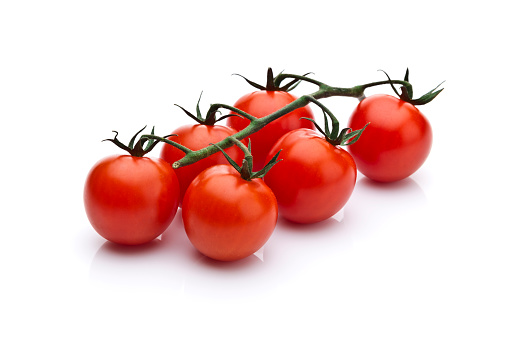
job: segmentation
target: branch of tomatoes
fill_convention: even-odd
[[[232,106],[221,104],[211,105],[206,115],[202,115],[199,107],[201,96],[196,107],[196,116],[177,105],[198,124],[181,126],[170,135],[162,137],[154,135],[154,130],[136,139],[143,129],[137,132],[126,145],[119,141],[117,131],[110,141],[130,154],[103,158],[92,168],[85,184],[84,198],[87,215],[93,227],[105,238],[116,243],[134,245],[148,242],[159,236],[172,221],[180,203],[186,232],[193,245],[203,254],[218,260],[236,260],[252,254],[264,244],[274,229],[279,215],[293,222],[308,224],[323,221],[337,213],[347,202],[354,189],[358,171],[374,181],[393,182],[408,177],[423,164],[431,148],[432,136],[430,124],[415,106],[429,103],[443,90],[435,88],[415,100],[407,71],[403,80],[393,80],[385,73],[388,79],[349,88],[333,87],[305,75],[281,74],[274,78],[269,68],[266,87],[246,80],[260,91],[246,94]],[[333,113],[318,100],[332,96],[349,96],[361,100],[349,118],[348,128],[341,129]],[[298,98],[287,93],[301,82],[308,82],[319,87],[317,91]],[[366,98],[363,92],[368,88],[389,83],[399,98],[391,95],[372,95]],[[324,127],[317,125],[309,105],[316,104],[324,113]],[[159,141],[164,143],[160,158],[144,157]],[[234,208],[251,212],[239,221],[235,212],[225,217],[223,211]],[[220,108],[231,110],[229,115],[218,117]],[[215,125],[221,119],[227,119],[227,126]],[[286,161],[271,169],[280,157]],[[241,140],[251,135],[248,143]],[[369,124],[369,129],[357,140]],[[401,84],[401,93],[395,88]],[[281,87],[285,79],[291,80]]]
[[[296,83],[304,81],[318,86],[318,91],[302,96],[280,109],[262,118],[256,118],[246,112],[234,107],[219,103],[211,105],[206,115],[207,119],[211,121],[220,108],[225,108],[250,121],[249,125],[232,136],[224,139],[217,143],[198,150],[185,152],[185,156],[171,165],[175,169],[192,164],[217,152],[221,149],[229,148],[235,144],[234,139],[241,140],[260,130],[265,126],[277,119],[299,108],[304,107],[310,103],[318,105],[324,113],[331,117],[333,124],[333,132],[329,133],[327,125],[325,133],[319,128],[322,133],[335,144],[346,145],[351,138],[350,144],[356,141],[366,126],[352,135],[349,128],[343,129],[340,134],[334,132],[337,125],[333,114],[317,100],[325,98],[337,96],[358,98],[361,102],[365,97],[364,93],[367,88],[389,84],[401,100],[405,101],[413,105],[423,105],[433,100],[443,89],[436,90],[443,82],[433,89],[417,99],[413,99],[413,89],[409,79],[409,70],[407,69],[403,80],[392,80],[385,71],[381,71],[387,76],[387,80],[374,82],[348,88],[334,87],[306,76],[309,74],[299,75],[281,73],[274,78],[272,76],[272,71],[269,67],[267,85],[267,89],[285,88],[289,85],[281,87],[281,83],[286,79],[293,79],[290,83],[294,89]],[[163,138],[151,135],[142,135],[142,138],[151,139],[169,143]],[[256,87],[260,86],[244,78],[247,82]],[[397,90],[395,85],[401,85],[401,94]],[[334,138],[330,138],[331,134]]]

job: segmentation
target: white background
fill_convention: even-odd
[[[509,338],[507,177],[508,67],[506,10],[501,9],[502,1],[362,1],[255,1],[19,1],[0,1],[0,110],[2,122],[0,264],[0,338],[176,338],[221,336],[227,338],[293,337],[334,338]],[[179,214],[161,238],[142,248],[115,247],[96,234],[88,222],[82,202],[83,183],[94,162],[120,150],[100,140],[112,137],[115,129],[126,142],[143,125],[156,126],[156,133],[166,134],[182,124],[191,123],[174,104],[193,110],[201,90],[203,111],[212,103],[231,103],[252,89],[233,72],[263,83],[268,66],[278,71],[302,74],[314,71],[313,77],[334,86],[346,87],[386,79],[380,69],[401,80],[408,66],[416,97],[445,80],[443,92],[431,103],[420,108],[433,125],[434,146],[426,164],[409,179],[390,185],[374,184],[361,176],[349,203],[335,218],[317,225],[297,228],[281,220],[262,252],[236,263],[220,263],[204,258],[192,248],[185,235]],[[351,98],[331,98],[324,100],[344,125],[357,101]],[[300,96],[316,89],[305,83],[293,93]],[[391,91],[389,87],[371,89],[367,94]]]

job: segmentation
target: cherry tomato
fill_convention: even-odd
[[[136,245],[149,242],[163,233],[173,220],[177,210],[180,193],[177,176],[171,166],[161,159],[126,155],[107,157],[96,163],[89,173],[85,183],[84,196],[85,209],[90,223],[99,234],[108,240],[116,243],[128,245]]]
[[[236,170],[230,165],[219,165],[208,168],[198,175],[190,185],[184,197],[182,208],[183,221],[188,238],[196,249],[203,254],[211,258],[222,261],[230,261],[242,259],[254,253],[264,245],[272,234],[276,224],[278,212],[276,199],[273,193],[261,179],[244,180]]]
[[[349,151],[354,158],[360,172],[373,180],[383,182],[392,182],[406,178],[418,170],[425,161],[430,152],[432,143],[432,132],[430,124],[424,115],[413,105],[393,96],[387,95],[373,95],[362,100],[355,109],[349,121],[349,126],[354,129],[369,123],[361,138],[355,143],[349,146]]]
[[[314,129],[313,123],[300,117],[313,118],[313,114],[309,105],[298,109],[270,123],[257,132],[248,137],[252,140],[252,153],[254,161],[253,169],[258,170],[262,168],[268,153],[279,138],[289,131],[300,128],[305,128]],[[268,115],[296,100],[297,98],[288,92],[282,91],[258,91],[242,96],[233,106],[256,117],[260,118]],[[249,124],[249,120],[236,117],[231,117],[227,119],[227,125],[238,130],[242,130]]]
[[[230,127],[219,125],[211,125],[196,124],[192,125],[187,125],[177,128],[173,133],[177,136],[170,136],[168,139],[176,142],[192,150],[198,150],[208,146],[212,143],[216,143],[238,132],[238,131]],[[226,158],[220,153],[216,153],[193,164],[175,169],[180,185],[180,204],[189,185],[196,176],[205,169],[218,164],[228,164]],[[170,164],[182,158],[186,153],[168,144],[163,144],[161,151],[160,157]],[[240,165],[244,156],[242,151],[236,147],[232,147],[225,150],[232,159]],[[242,118],[234,117],[239,120]]]
[[[351,155],[341,147],[332,145],[320,134],[314,130],[304,129],[297,129],[286,134],[280,138],[269,153],[268,158],[273,156],[282,149],[279,158],[283,160],[277,164],[265,175],[264,179],[277,198],[280,215],[293,222],[300,223],[314,223],[328,219],[338,212],[346,204],[352,193],[356,182],[356,165]]]

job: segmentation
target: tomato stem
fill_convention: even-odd
[[[229,109],[230,110],[236,113],[238,114],[236,115],[242,117],[240,118],[245,118],[251,121],[256,120],[256,117],[253,116],[235,107],[229,105],[216,103],[218,104],[213,104],[211,105],[207,114],[208,115],[212,112],[216,112],[221,108]],[[218,121],[223,119],[229,116],[235,116],[235,114],[229,114],[229,115],[221,117],[221,118],[216,121]]]
[[[314,84],[320,87],[324,86],[328,86],[323,83],[319,81],[305,76],[290,74],[280,74],[275,78],[274,83],[276,87],[279,87],[282,81],[288,78],[292,78],[297,80],[309,82]]]
[[[315,126],[319,132],[323,134],[327,142],[335,146],[339,145],[343,146],[352,144],[356,142],[369,123],[365,125],[362,129],[354,131],[350,128],[343,128],[340,132],[339,126],[339,122],[332,112],[325,106],[317,100],[312,97],[308,97],[309,100],[314,103],[322,109],[324,116],[325,132],[316,122],[316,121],[310,118],[300,118],[311,121]],[[329,129],[328,117],[330,118],[332,126],[332,130]]]
[[[193,152],[192,150],[186,147],[171,140],[167,139],[170,136],[178,136],[176,135],[169,135],[164,137],[160,137],[152,134],[148,135],[142,135],[141,138],[143,138],[157,141],[158,142],[163,142],[171,145],[182,151],[187,155]]]
[[[229,163],[239,172],[242,179],[249,181],[255,178],[262,178],[276,163],[281,160],[277,160],[279,155],[280,151],[259,171],[255,172],[252,171],[253,165],[253,158],[251,152],[251,143],[250,140],[247,147],[241,142],[232,136],[226,138],[241,149],[245,156],[242,163],[242,167],[238,166],[234,160],[217,144],[211,143],[211,146],[216,148],[221,151]]]
[[[238,141],[243,139],[258,131],[271,122],[297,109],[305,106],[312,102],[316,104],[331,118],[332,124],[332,131],[328,131],[328,125],[325,126],[328,137],[333,144],[342,145],[348,145],[356,141],[367,125],[360,130],[354,131],[348,128],[343,129],[340,133],[338,121],[331,112],[322,104],[317,100],[325,98],[339,96],[356,98],[360,100],[366,98],[364,93],[367,88],[376,86],[389,84],[394,88],[395,84],[401,85],[403,95],[397,94],[402,98],[406,98],[411,104],[424,104],[429,102],[435,98],[443,89],[437,90],[438,86],[418,99],[412,100],[413,91],[412,86],[408,81],[408,69],[403,80],[393,80],[388,77],[388,80],[374,82],[348,88],[333,87],[314,79],[307,77],[308,73],[304,75],[286,74],[281,73],[272,80],[275,88],[279,90],[282,81],[290,78],[294,80],[282,88],[289,87],[296,84],[301,81],[305,81],[316,85],[319,87],[317,91],[313,93],[301,96],[294,101],[280,109],[262,118],[256,118],[247,113],[229,105],[219,104],[220,103],[211,105],[207,116],[216,112],[220,108],[226,108],[249,120],[249,125],[242,130],[230,137],[200,150],[187,152],[185,156],[172,164],[173,168],[178,168],[191,164],[219,151],[221,149],[225,149],[234,145],[234,139]],[[267,90],[267,88],[252,82],[243,77],[247,81],[252,85],[263,90]],[[267,76],[268,82],[273,76],[270,68]]]

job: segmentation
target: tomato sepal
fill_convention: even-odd
[[[322,129],[314,119],[309,118],[305,117],[301,118],[311,121],[319,132],[324,136],[326,141],[335,146],[346,146],[350,145],[354,143],[358,140],[365,129],[369,125],[369,121],[363,128],[354,131],[350,128],[343,128],[340,132],[339,122],[332,112],[324,105],[320,102],[311,96],[308,96],[308,100],[314,103],[321,108],[324,116],[324,129]],[[332,120],[331,121],[332,129],[329,128],[329,123],[328,119]]]
[[[154,127],[152,128],[151,135],[142,135],[135,144],[136,138],[147,126],[145,126],[134,135],[131,139],[128,145],[126,145],[119,141],[117,137],[119,133],[116,131],[112,132],[116,134],[113,139],[105,139],[101,141],[109,141],[113,143],[118,147],[128,152],[132,156],[138,157],[142,157],[146,154],[150,152],[157,144],[160,140],[153,137],[154,131]],[[164,137],[165,138],[171,136],[171,134]],[[145,147],[145,144],[148,140],[148,143]]]
[[[443,88],[437,90],[445,81],[442,82],[437,86],[428,92],[417,99],[413,99],[413,91],[411,86],[407,87],[401,85],[401,93],[398,92],[394,85],[394,83],[387,73],[382,70],[378,70],[383,72],[387,77],[390,85],[393,90],[400,99],[411,104],[415,106],[419,105],[423,105],[428,103],[435,99],[443,90]],[[407,68],[404,78],[404,82],[409,82],[409,69]]]
[[[283,159],[277,159],[281,151],[280,149],[275,156],[261,169],[259,171],[253,172],[253,158],[251,152],[251,141],[249,140],[247,147],[241,142],[237,139],[233,137],[226,138],[230,140],[244,152],[245,156],[242,162],[242,166],[239,166],[221,147],[216,144],[210,143],[221,151],[227,160],[240,174],[241,178],[247,181],[257,178],[263,178],[274,165]]]
[[[295,79],[286,84],[282,86],[274,80],[284,72],[280,72],[278,76],[274,78],[272,68],[268,67],[266,85],[264,86],[254,82],[239,74],[235,73],[233,74],[241,77],[252,86],[259,90],[264,91],[275,91],[290,92],[298,86],[302,80],[300,79]],[[305,74],[304,73],[303,77],[313,73],[309,72]]]
[[[173,104],[178,107],[188,116],[192,119],[199,124],[204,125],[213,126],[218,122],[229,117],[234,116],[239,116],[239,115],[235,114],[228,114],[217,118],[216,114],[221,112],[217,109],[221,107],[215,107],[211,106],[207,113],[203,118],[200,108],[200,103],[203,92],[203,90],[200,94],[198,101],[196,105],[196,116],[178,104]],[[243,119],[245,116],[244,112],[238,112]]]

